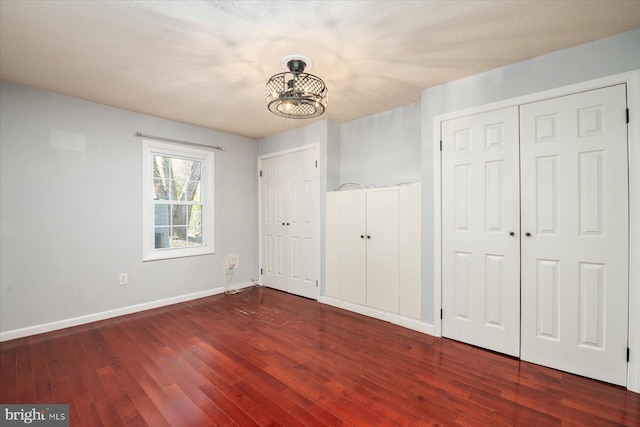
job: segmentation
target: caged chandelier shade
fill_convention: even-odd
[[[283,117],[297,119],[307,119],[317,117],[323,114],[327,107],[327,100],[328,90],[324,82],[316,76],[304,72],[305,68],[311,68],[312,63],[309,58],[299,55],[289,55],[282,58],[282,63],[289,71],[274,75],[267,81],[265,92],[268,109],[273,113]]]

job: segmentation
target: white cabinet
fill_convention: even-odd
[[[317,238],[319,194],[318,185],[317,149],[312,148],[260,160],[260,200],[261,230],[260,234],[261,268],[261,284],[297,295],[315,299],[318,297],[317,277],[318,253],[318,242]]]
[[[364,190],[329,192],[327,196],[326,261],[326,296],[414,318],[420,318],[420,184]]]

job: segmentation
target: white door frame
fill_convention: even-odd
[[[316,286],[315,299],[319,301],[320,293],[320,289],[321,249],[320,241],[322,237],[320,234],[320,224],[323,219],[320,215],[321,213],[320,170],[321,166],[320,149],[318,142],[280,151],[265,154],[258,157],[258,172],[257,176],[258,194],[258,251],[258,276],[259,278],[258,283],[262,286],[262,275],[260,272],[263,256],[262,244],[261,240],[262,234],[262,192],[260,172],[262,168],[262,161],[269,158],[276,157],[310,149],[315,149],[317,157],[318,165],[316,169],[317,179],[318,203],[316,231],[316,271],[318,285]]]
[[[441,260],[442,256],[441,213],[442,204],[441,197],[441,154],[439,145],[441,122],[450,119],[562,96],[623,83],[627,85],[627,103],[630,113],[628,128],[629,195],[640,195],[640,70],[633,71],[514,98],[450,113],[435,116],[433,132],[434,228],[434,336],[442,336],[442,323],[440,318],[442,287],[442,277]],[[630,198],[629,208],[629,339],[630,357],[627,374],[627,389],[640,394],[640,263],[632,261],[640,259],[640,197]]]

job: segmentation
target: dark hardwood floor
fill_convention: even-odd
[[[549,369],[445,339],[437,338],[267,288],[250,288],[234,296],[221,295],[36,336],[1,343],[0,403],[69,403],[72,426],[147,425],[151,426],[260,425],[306,426],[322,425],[395,426],[461,425],[474,426],[517,426],[554,425],[587,426],[640,425],[640,396],[622,388]]]

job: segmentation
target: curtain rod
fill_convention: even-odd
[[[209,145],[190,142],[179,140],[168,138],[144,134],[140,132],[136,132],[135,136],[149,138],[164,141],[177,143],[189,145],[209,148],[219,150],[224,152],[225,148],[221,146],[209,146]]]

